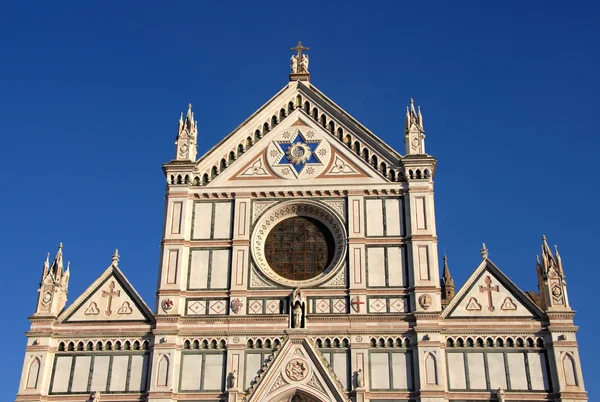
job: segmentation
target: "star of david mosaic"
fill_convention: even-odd
[[[323,164],[315,151],[319,146],[322,140],[318,139],[308,140],[306,138],[300,130],[288,140],[275,141],[275,143],[281,151],[280,156],[273,167],[291,167],[297,176],[306,168],[312,166],[320,166]]]

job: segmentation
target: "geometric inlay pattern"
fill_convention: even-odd
[[[378,298],[374,299],[370,299],[369,302],[369,312],[379,313],[386,312],[386,305],[387,307],[386,299],[381,299]]]

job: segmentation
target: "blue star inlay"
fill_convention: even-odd
[[[315,152],[321,141],[322,140],[316,140],[308,142],[299,130],[294,137],[287,141],[276,141],[283,154],[278,164],[290,164],[298,174],[302,171],[305,166],[312,164],[320,164],[321,162]]]

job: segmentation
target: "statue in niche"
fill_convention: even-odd
[[[361,368],[359,368],[356,372],[356,387],[359,388],[363,388],[364,386],[364,382],[363,373]]]
[[[496,392],[496,394],[498,402],[505,402],[505,392],[500,386]]]
[[[291,328],[301,328],[305,327],[304,319],[305,317],[305,311],[306,301],[303,293],[300,288],[296,288],[293,292],[291,296],[290,302],[291,324]]]
[[[234,370],[230,373],[230,389],[234,389],[237,388],[237,372],[238,371]]]

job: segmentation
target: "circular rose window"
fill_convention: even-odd
[[[328,228],[322,223],[314,218],[303,216],[297,216],[280,221],[268,234],[265,244],[265,255],[267,262],[273,271],[284,278],[296,281],[311,279],[320,274],[328,267],[332,260],[335,247],[332,235]]]
[[[331,279],[343,267],[346,250],[346,237],[343,223],[334,211],[327,206],[315,201],[305,200],[299,202],[295,200],[276,204],[261,215],[254,224],[251,241],[253,262],[260,272],[279,284],[297,287],[304,287],[318,285]]]

